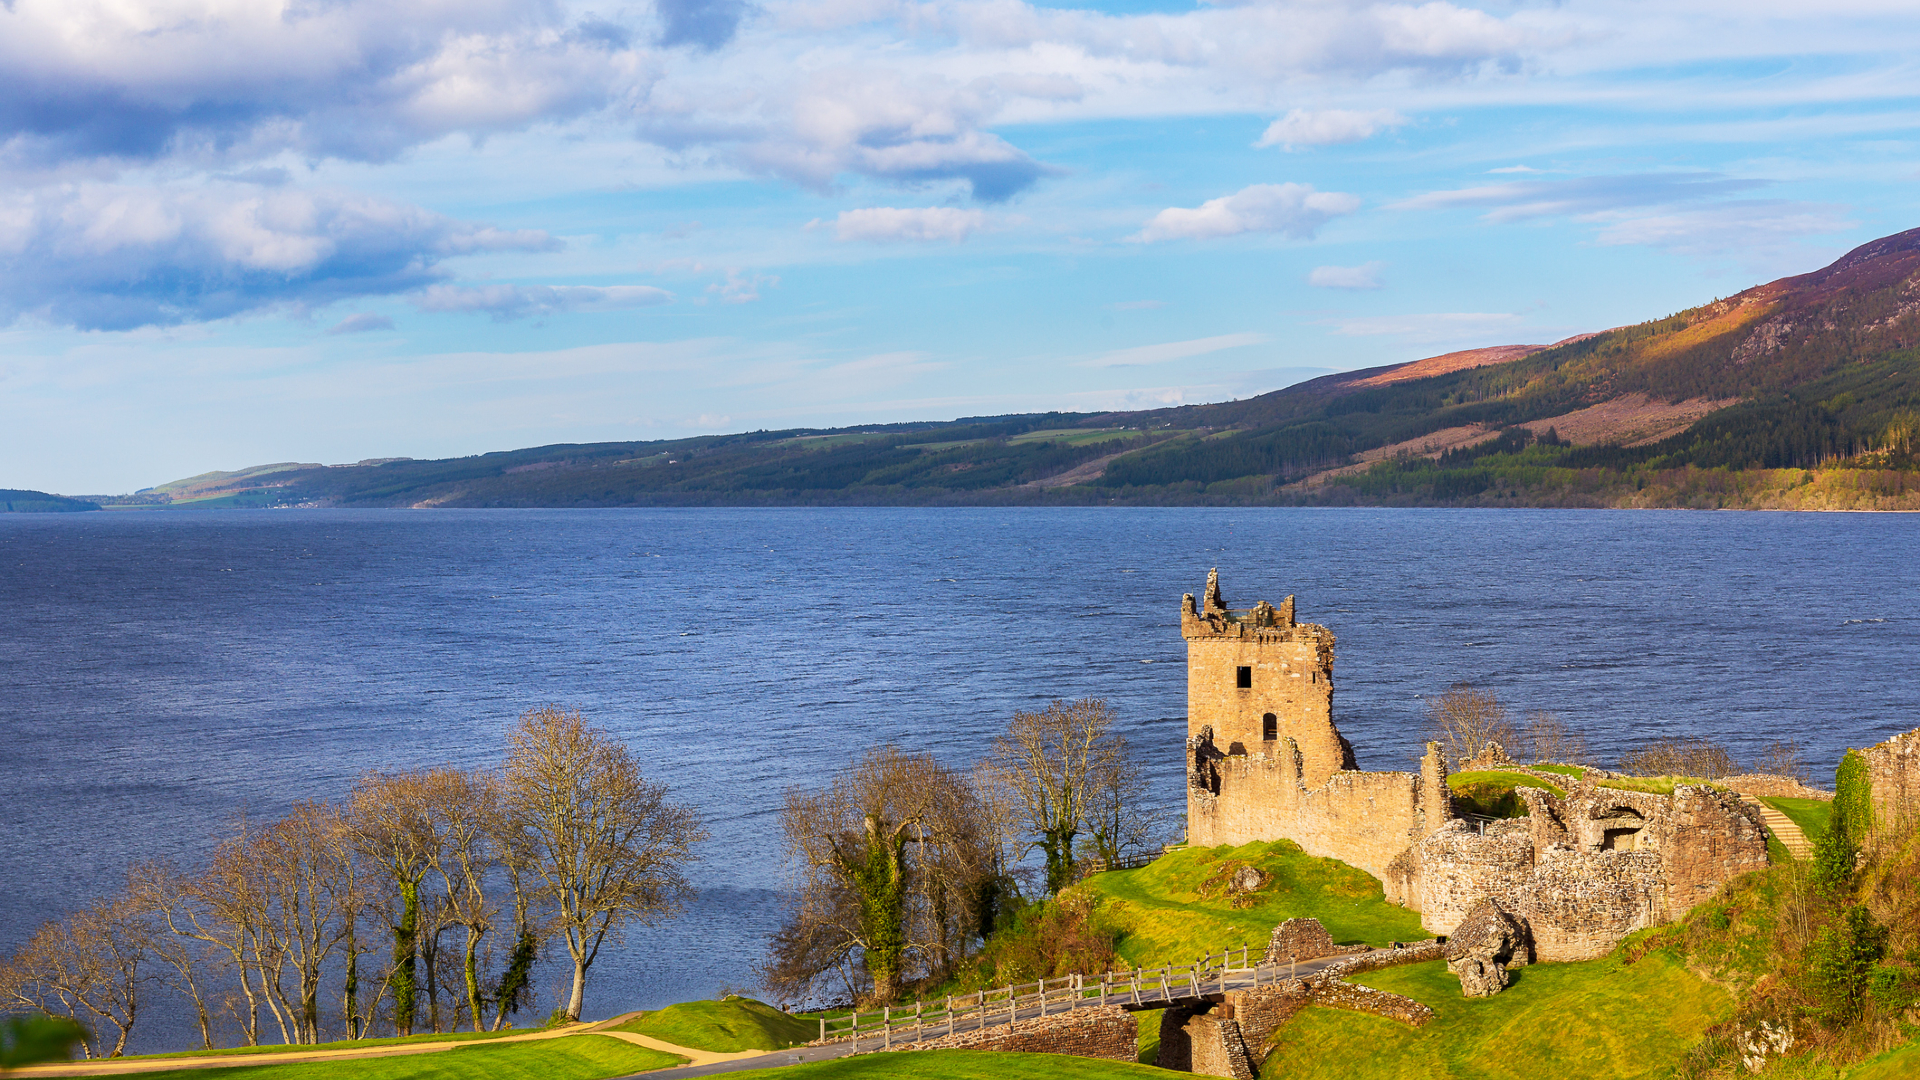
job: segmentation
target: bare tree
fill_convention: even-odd
[[[348,817],[358,851],[398,897],[391,924],[393,964],[386,983],[393,993],[395,1031],[402,1036],[412,1034],[419,1009],[418,990],[421,937],[421,886],[439,852],[440,840],[433,820],[430,779],[421,772],[384,773],[372,771],[361,778],[350,793]]]
[[[199,934],[188,913],[193,893],[189,877],[168,863],[149,862],[133,865],[128,874],[128,897],[144,914],[152,930],[147,943],[149,954],[172,971],[164,980],[192,1002],[203,1049],[214,1049],[211,1012],[203,984],[213,975],[214,947]]]
[[[666,786],[648,783],[630,749],[606,732],[588,725],[578,712],[548,707],[526,712],[510,735],[502,798],[510,821],[536,856],[535,868],[553,911],[553,922],[574,964],[572,987],[565,1015],[574,1021],[580,1017],[587,973],[607,937],[633,922],[649,926],[679,911],[693,892],[683,872],[706,833],[693,810],[668,802]]]
[[[1590,763],[1590,754],[1584,733],[1570,726],[1555,713],[1535,709],[1527,714],[1522,738],[1526,747],[1528,760],[1532,762],[1583,765]]]
[[[1129,855],[1151,850],[1161,842],[1164,815],[1149,806],[1150,788],[1144,772],[1132,755],[1123,737],[1115,736],[1117,752],[1107,757],[1090,777],[1081,845],[1084,855],[1100,865],[1113,866]]]
[[[1516,732],[1496,694],[1461,681],[1427,703],[1427,713],[1431,738],[1446,747],[1450,760],[1463,764],[1495,744],[1505,748],[1517,745]]]
[[[351,867],[353,854],[348,827],[337,809],[319,801],[296,802],[287,816],[255,834],[253,863],[267,902],[262,923],[271,953],[285,957],[295,974],[295,997],[290,999],[277,974],[269,989],[293,1023],[293,1042],[312,1044],[320,1041],[319,998],[322,967],[346,934],[349,916],[360,904]]]
[[[885,1004],[896,1000],[914,962],[930,973],[948,967],[977,919],[978,883],[992,857],[976,826],[981,814],[966,783],[926,754],[907,754],[886,745],[837,773],[820,789],[789,788],[781,815],[788,851],[800,879],[789,917],[775,938],[761,973],[768,986],[791,1000],[803,997],[824,976],[838,971],[848,994]]]
[[[1774,740],[1763,746],[1752,767],[1754,772],[1786,777],[1806,785],[1811,775],[1806,759],[1804,746],[1796,740]]]
[[[0,970],[0,998],[14,1006],[70,1017],[89,1032],[84,1047],[87,1056],[121,1057],[140,1009],[144,984],[154,977],[145,969],[150,928],[143,924],[140,906],[123,899],[99,900],[62,919],[44,924]],[[106,1036],[110,1028],[112,1040],[108,1049]]]
[[[1739,770],[1732,755],[1723,745],[1702,737],[1660,737],[1643,743],[1622,755],[1619,763],[1620,771],[1632,775],[1716,779],[1736,774]]]
[[[502,830],[502,811],[498,776],[491,773],[442,770],[431,775],[430,800],[442,841],[433,855],[432,866],[442,888],[441,922],[464,931],[462,958],[466,1008],[473,1030],[480,1031],[483,1023],[483,994],[479,968],[479,948],[497,916],[498,904],[486,887],[500,861],[497,851]]]
[[[993,745],[992,757],[997,776],[1013,787],[1033,847],[1038,847],[1045,856],[1047,891],[1056,892],[1075,880],[1075,837],[1087,826],[1090,801],[1104,785],[1110,796],[1125,791],[1126,748],[1124,740],[1113,730],[1114,714],[1104,699],[1085,699],[1074,702],[1056,700],[1041,712],[1015,712],[1006,732]],[[1122,827],[1111,830],[1117,836]]]

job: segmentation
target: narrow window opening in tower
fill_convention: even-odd
[[[1275,714],[1270,712],[1263,715],[1262,737],[1264,741],[1274,741],[1277,737],[1277,718]]]
[[[1237,669],[1237,688],[1248,689],[1252,688],[1252,672],[1253,670],[1251,666],[1239,666]]]

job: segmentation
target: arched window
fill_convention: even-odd
[[[1270,712],[1263,715],[1262,739],[1266,741],[1274,741],[1277,737],[1277,716]]]

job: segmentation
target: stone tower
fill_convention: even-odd
[[[1264,601],[1246,611],[1229,610],[1221,596],[1216,570],[1212,570],[1200,604],[1188,593],[1183,599],[1181,629],[1188,646],[1189,740],[1211,729],[1211,744],[1226,756],[1277,757],[1290,739],[1300,755],[1301,779],[1308,788],[1318,788],[1339,771],[1356,769],[1352,748],[1339,733],[1332,719],[1334,636],[1325,626],[1295,623],[1293,596],[1288,596],[1278,608]]]

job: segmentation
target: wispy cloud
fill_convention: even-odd
[[[1555,181],[1519,181],[1426,193],[1393,205],[1392,209],[1431,210],[1486,207],[1483,220],[1497,224],[1541,217],[1591,214],[1628,208],[1705,201],[1747,192],[1770,185],[1768,180],[1734,178],[1711,172],[1674,172],[1582,177]]]
[[[560,286],[495,284],[479,286],[434,285],[412,296],[411,301],[422,311],[441,313],[485,313],[500,321],[571,311],[607,311],[667,304],[675,298],[671,292],[651,286]]]
[[[1358,197],[1345,193],[1316,191],[1310,184],[1289,183],[1252,185],[1230,195],[1207,201],[1197,208],[1168,208],[1157,213],[1132,239],[1143,243],[1179,239],[1212,239],[1252,232],[1277,232],[1291,239],[1311,239],[1328,220],[1356,211],[1361,204]]]
[[[1407,118],[1393,110],[1360,111],[1339,109],[1312,110],[1294,109],[1272,123],[1254,145],[1259,148],[1279,146],[1289,150],[1302,146],[1321,146],[1363,141],[1384,130],[1389,130],[1408,124]]]
[[[362,312],[349,315],[327,330],[327,335],[338,335],[396,329],[391,317],[375,313]]]
[[[873,207],[840,212],[833,226],[839,241],[892,242],[941,242],[958,243],[987,226],[988,218],[984,211],[949,207],[919,208]]]
[[[1386,264],[1380,261],[1371,261],[1357,266],[1342,266],[1328,265],[1316,267],[1308,275],[1308,283],[1313,287],[1355,290],[1370,290],[1381,288],[1380,275]]]
[[[1113,351],[1080,363],[1076,366],[1104,368],[1135,367],[1168,362],[1263,343],[1270,339],[1266,334],[1252,332],[1234,334],[1141,346]]]

